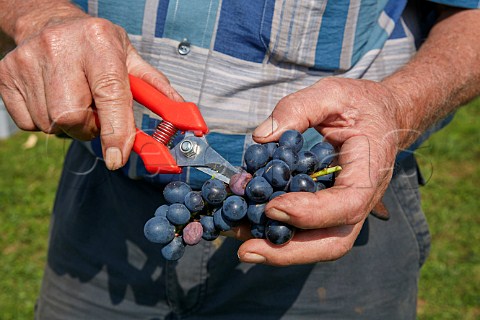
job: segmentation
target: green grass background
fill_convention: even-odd
[[[452,124],[433,137],[418,150],[418,157],[428,182],[422,189],[423,205],[432,231],[432,247],[430,256],[422,270],[420,282],[418,312],[418,319],[480,319],[480,241],[479,188],[480,172],[478,164],[480,160],[480,99],[459,110]],[[39,140],[34,148],[28,149],[21,147],[32,133],[20,132],[0,143],[0,320],[32,319],[35,301],[40,285],[45,262],[49,222],[56,185],[60,174],[63,156],[68,146],[68,141],[36,133]]]

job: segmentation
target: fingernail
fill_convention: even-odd
[[[254,130],[253,135],[255,137],[263,138],[268,136],[275,132],[276,131],[278,127],[278,123],[277,122],[273,117],[269,117]]]
[[[286,222],[290,220],[290,216],[286,213],[280,210],[276,209],[273,208],[268,211],[268,217],[272,219],[284,222]]]
[[[120,149],[116,147],[109,147],[106,151],[105,159],[106,165],[109,170],[115,170],[121,167],[122,165],[122,155]]]
[[[249,263],[253,263],[258,264],[266,262],[266,258],[258,254],[254,253],[245,253],[243,257],[243,262]]]

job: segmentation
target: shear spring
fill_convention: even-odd
[[[154,139],[161,143],[165,145],[168,145],[177,132],[177,128],[171,123],[167,121],[163,120],[157,126],[154,133],[152,135]]]

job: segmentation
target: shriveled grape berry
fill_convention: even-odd
[[[199,243],[202,238],[203,232],[203,228],[200,222],[196,221],[191,221],[193,222],[190,222],[184,227],[182,231],[182,235],[184,242],[188,245],[195,245]]]
[[[246,186],[251,179],[252,179],[252,175],[250,173],[243,171],[241,171],[241,172],[234,175],[230,178],[229,186],[231,191],[235,194],[241,196],[243,196],[245,191]]]

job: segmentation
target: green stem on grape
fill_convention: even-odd
[[[315,181],[316,181],[318,177],[330,174],[341,171],[342,169],[342,167],[338,165],[333,167],[328,167],[314,173],[310,175],[311,178]]]

